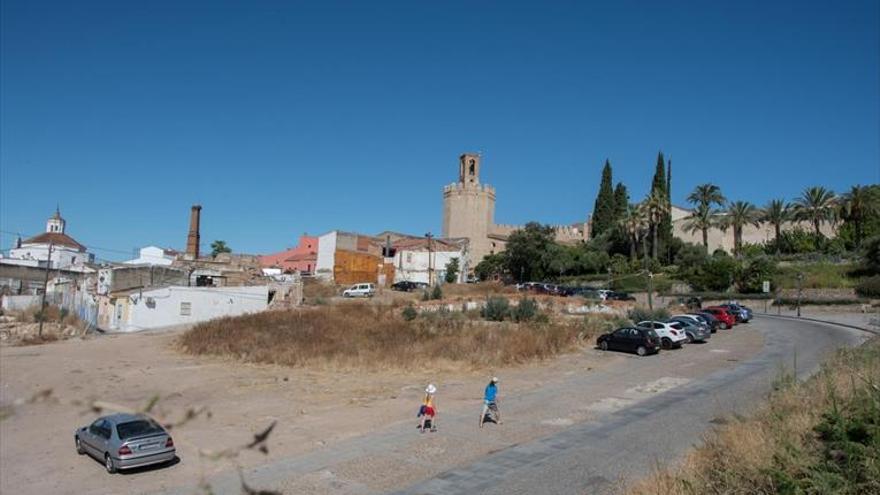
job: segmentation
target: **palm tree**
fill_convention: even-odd
[[[665,193],[659,192],[651,192],[644,201],[642,205],[645,209],[651,234],[652,242],[652,258],[657,260],[658,254],[658,235],[659,227],[665,216],[669,213],[670,209]]]
[[[704,248],[708,251],[708,230],[715,225],[713,206],[723,206],[726,200],[719,186],[709,183],[705,183],[695,187],[686,200],[697,207],[690,217],[688,223],[684,228],[691,232],[701,231],[702,235]]]
[[[708,253],[708,230],[717,225],[717,216],[716,212],[707,207],[700,205],[685,220],[683,227],[686,232],[691,233],[699,231],[702,233],[702,239],[704,248]]]
[[[774,225],[776,250],[779,251],[779,247],[781,228],[784,223],[790,220],[791,216],[791,206],[782,199],[774,199],[769,201],[763,210],[761,220]]]
[[[799,221],[807,221],[812,224],[816,238],[817,248],[822,235],[820,230],[822,223],[826,223],[833,224],[836,220],[836,198],[834,192],[820,186],[814,186],[805,189],[799,198],[795,199],[793,207],[794,214],[794,218]]]
[[[619,221],[621,227],[628,237],[630,242],[630,258],[634,260],[637,256],[637,248],[639,243],[643,237],[647,222],[646,212],[639,205],[630,204],[624,214]]]
[[[742,247],[742,234],[744,226],[749,225],[753,225],[757,227],[760,225],[760,210],[751,203],[746,201],[737,201],[729,204],[722,224],[724,230],[732,227],[734,236],[734,253],[740,256]]]
[[[842,196],[840,204],[840,217],[852,223],[854,228],[855,243],[858,248],[861,244],[863,232],[862,228],[864,220],[870,217],[880,214],[880,207],[874,199],[868,186],[855,185],[846,193]]]

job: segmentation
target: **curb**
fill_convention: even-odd
[[[775,315],[766,313],[754,312],[755,315],[773,318],[790,320],[795,321],[799,321],[799,320],[825,324],[838,326],[858,330],[876,335],[880,335],[880,329],[873,329],[855,325],[807,317],[786,316],[780,315]]]

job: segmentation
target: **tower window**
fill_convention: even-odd
[[[475,175],[475,160],[471,159],[469,162],[469,171],[470,175]]]

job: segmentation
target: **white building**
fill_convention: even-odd
[[[468,246],[467,239],[438,239],[410,238],[400,240],[394,243],[394,282],[406,281],[432,284],[445,283],[446,267],[454,258],[458,258],[459,268],[456,283],[465,283],[469,267]]]
[[[45,266],[46,261],[50,260],[49,267],[57,269],[68,268],[74,265],[94,262],[94,255],[87,253],[87,248],[66,234],[66,221],[60,216],[60,212],[57,208],[55,214],[48,219],[45,232],[31,238],[16,243],[16,247],[10,250],[9,257],[14,260],[21,260],[22,264],[32,264],[36,266]]]
[[[269,305],[269,286],[203,287],[171,286],[146,290],[134,290],[108,298],[103,298],[102,305],[99,309],[99,324],[104,330],[127,332],[197,323],[217,318],[264,311]]]
[[[176,258],[178,254],[176,251],[162,248],[155,246],[148,246],[140,249],[138,258],[123,262],[126,264],[132,264],[155,265],[170,266]]]

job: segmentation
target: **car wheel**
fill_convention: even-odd
[[[599,346],[601,350],[606,351],[608,350],[608,345],[607,341],[602,341]]]
[[[75,439],[76,450],[77,454],[81,455],[85,454],[85,451],[82,446],[81,441],[78,436]]]
[[[672,346],[672,341],[667,337],[665,337],[661,339],[661,347],[664,349],[670,349]]]
[[[645,356],[647,353],[647,349],[643,346],[639,346],[636,350],[637,355],[641,356]]]
[[[105,453],[105,457],[104,461],[105,465],[105,468],[108,473],[112,474],[116,473],[117,469],[114,462],[113,461],[112,457]]]
[[[723,330],[727,330],[729,328],[727,324],[725,322],[721,322],[720,324],[720,328]]]
[[[687,343],[693,343],[695,339],[694,340],[694,336],[691,334],[687,334],[687,340],[686,338]]]

